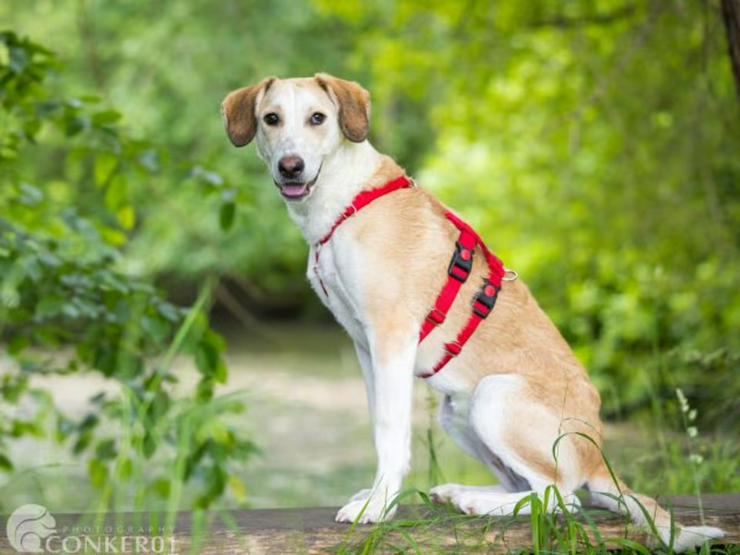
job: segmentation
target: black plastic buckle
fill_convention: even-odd
[[[492,284],[487,279],[475,298],[474,297],[473,310],[475,314],[484,319],[489,315],[496,303],[499,288]]]
[[[448,275],[461,282],[465,282],[472,269],[473,251],[464,247],[458,242],[456,242],[456,248],[449,265],[448,270]],[[459,273],[461,272],[465,273],[462,275]]]

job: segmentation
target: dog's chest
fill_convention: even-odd
[[[339,259],[334,249],[330,247],[319,247],[318,256],[316,247],[312,247],[309,253],[307,275],[312,287],[324,304],[355,341],[365,344],[366,340],[363,326],[352,296],[349,292],[352,284],[346,283],[347,279],[346,272],[342,272],[339,266]]]

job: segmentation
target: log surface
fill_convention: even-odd
[[[532,530],[528,517],[512,518],[475,518],[458,516],[446,509],[432,510],[419,506],[403,506],[384,534],[374,525],[353,526],[334,522],[335,508],[260,509],[256,510],[212,512],[206,513],[201,521],[192,513],[177,513],[173,535],[165,533],[163,516],[146,513],[113,513],[105,515],[77,514],[54,514],[59,539],[69,535],[118,536],[118,553],[129,553],[272,554],[357,552],[360,545],[370,537],[375,538],[377,552],[415,551],[415,543],[423,553],[503,553],[530,549],[532,544]],[[708,495],[702,497],[706,524],[723,528],[728,534],[719,544],[740,544],[740,494]],[[597,532],[605,539],[624,538],[645,543],[650,541],[646,532],[629,525],[623,517],[595,509],[586,509],[581,519],[585,524],[593,541]],[[685,525],[701,524],[696,497],[680,496],[659,499],[663,506],[672,508],[677,520]],[[0,553],[17,553],[8,542],[5,532],[7,515],[0,518]],[[149,537],[149,542],[136,548],[135,537]],[[121,536],[130,536],[127,544],[121,549],[120,540]],[[150,543],[153,536],[162,536],[161,544]],[[427,525],[413,525],[420,519],[427,519]],[[76,547],[76,541],[70,540],[68,547]]]

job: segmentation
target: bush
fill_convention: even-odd
[[[135,180],[145,181],[163,170],[162,155],[154,146],[130,137],[119,124],[120,114],[91,97],[68,99],[56,97],[47,76],[62,69],[50,51],[12,32],[0,33],[0,120],[6,122],[0,141],[0,338],[8,347],[0,389],[0,412],[8,416],[0,421],[0,470],[13,470],[8,443],[26,436],[49,439],[47,429],[55,430],[54,439],[69,445],[74,456],[87,459],[90,480],[101,492],[102,506],[119,502],[127,484],[139,489],[139,498],[158,494],[177,506],[184,483],[192,494],[181,502],[204,508],[226,492],[230,465],[253,453],[256,447],[227,424],[229,415],[243,412],[244,406],[236,397],[214,397],[214,386],[227,380],[223,339],[210,328],[207,316],[214,280],[208,280],[194,306],[186,310],[169,303],[153,286],[120,271],[121,250],[137,220],[129,195],[129,184]],[[68,376],[85,372],[98,373],[117,385],[112,393],[101,392],[88,400],[90,412],[75,420],[57,409],[48,391],[34,384],[37,378],[55,375]],[[175,394],[175,357],[184,353],[192,358],[200,374],[194,391]],[[155,472],[147,461],[159,460]],[[235,492],[244,489],[231,480]],[[51,159],[55,167],[44,167]]]

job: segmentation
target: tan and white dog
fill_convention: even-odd
[[[447,279],[447,267],[459,232],[444,215],[445,207],[422,188],[406,188],[382,197],[344,222],[324,246],[315,272],[316,247],[359,192],[378,188],[405,173],[391,158],[376,151],[367,139],[370,115],[370,95],[359,84],[318,73],[314,78],[272,79],[229,93],[222,106],[228,135],[234,145],[243,147],[256,138],[257,147],[287,205],[287,209],[310,245],[308,277],[317,294],[353,339],[365,379],[377,454],[377,474],[372,487],[356,494],[337,514],[337,521],[375,522],[393,515],[387,508],[399,491],[410,464],[412,385],[415,377],[428,371],[442,356],[444,343],[455,337],[470,315],[470,302],[487,270],[485,263],[476,263],[446,319],[422,344],[418,343],[420,326]],[[521,280],[504,282],[495,308],[460,354],[427,382],[442,395],[441,424],[462,450],[486,463],[502,485],[477,487],[449,484],[436,487],[430,492],[436,501],[452,503],[466,513],[508,515],[522,498],[555,484],[571,504],[578,505],[575,489],[586,487],[592,503],[615,511],[626,511],[635,522],[646,523],[643,508],[653,519],[664,541],[669,542],[671,516],[651,498],[633,493],[622,483],[613,479],[601,456],[600,398],[582,365]],[[682,550],[723,534],[713,527],[680,527],[674,546]]]

